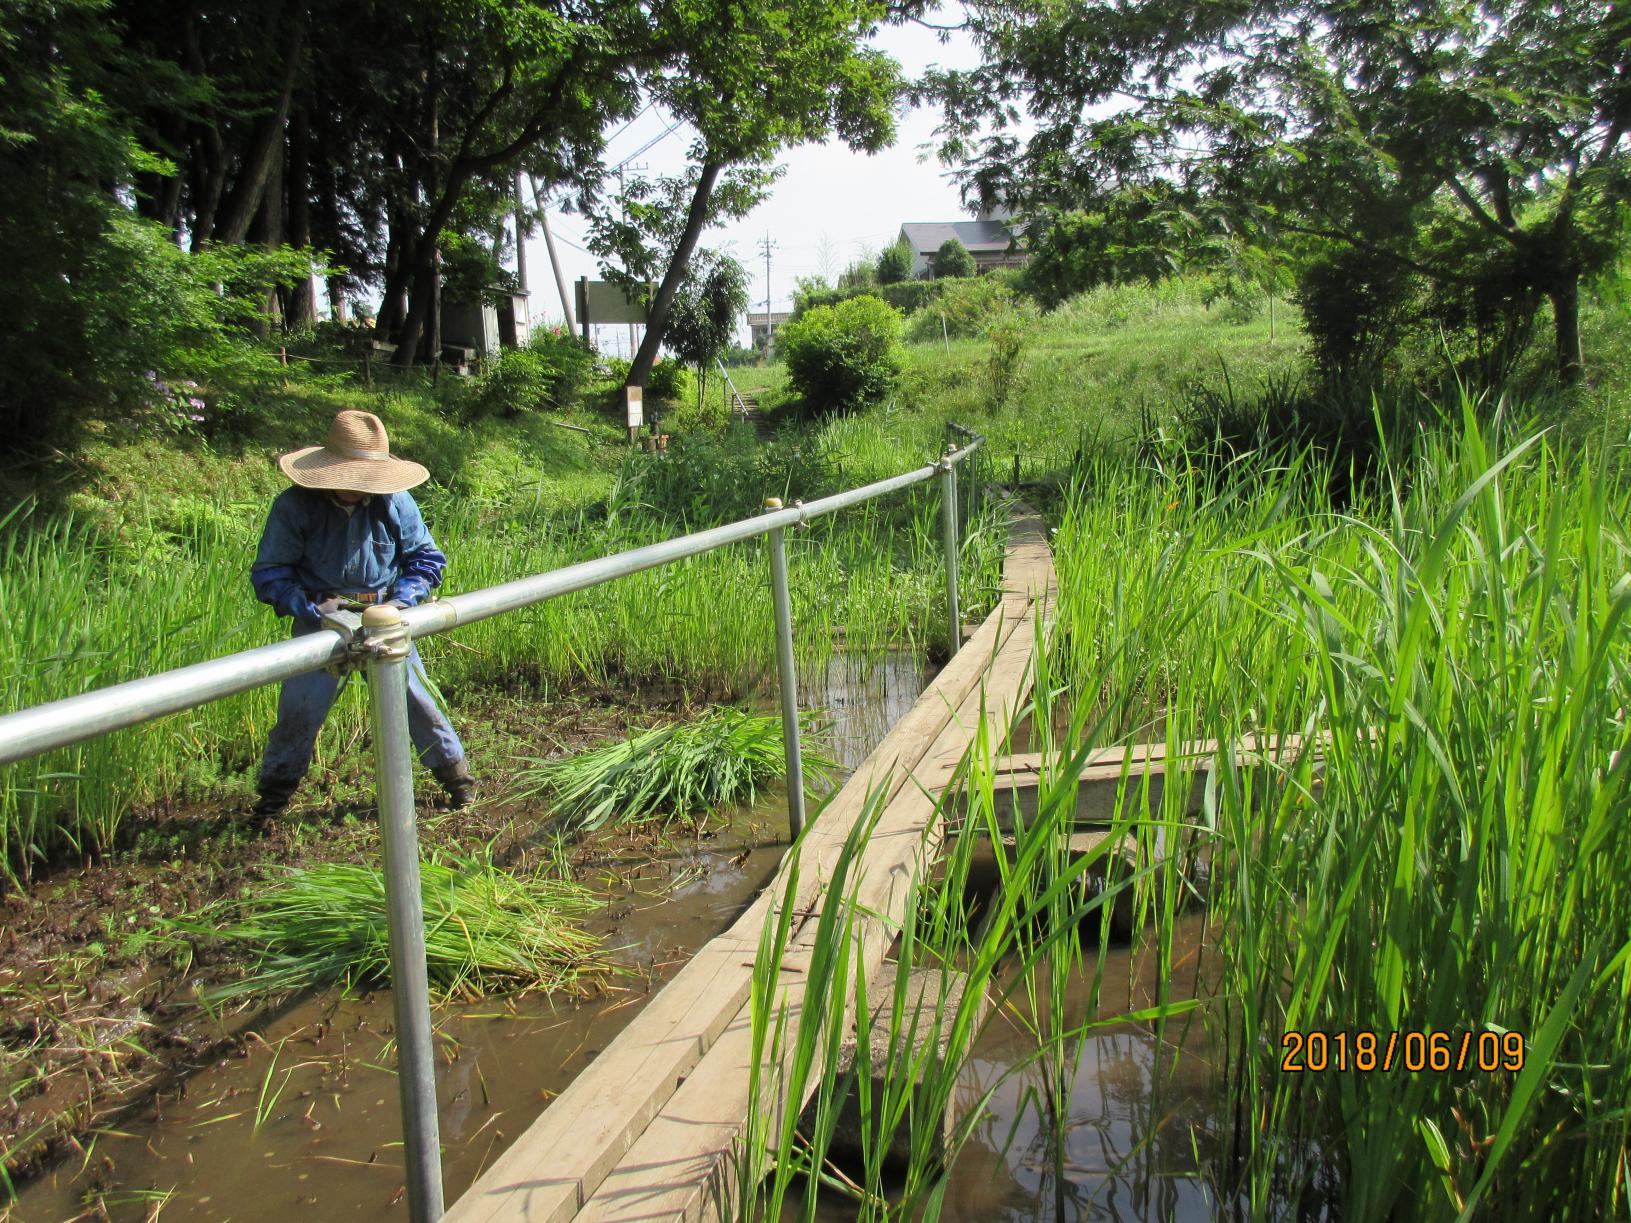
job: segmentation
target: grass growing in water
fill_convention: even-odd
[[[570,989],[601,967],[598,941],[576,923],[599,906],[588,890],[572,882],[544,875],[520,876],[495,864],[488,855],[446,857],[421,863],[427,965],[432,994],[448,999],[523,988]],[[213,935],[250,945],[257,960],[242,979],[209,991],[212,1000],[301,991],[337,983],[346,990],[386,980],[390,970],[383,873],[375,867],[336,863],[286,871],[236,902],[227,902],[177,924],[189,933]],[[237,911],[235,919],[221,924],[228,903]]]
[[[1073,492],[1057,541],[1062,590],[1058,666],[1079,696],[1075,734],[1098,718],[1114,734],[1235,742],[1248,733],[1304,736],[1302,748],[1244,759],[1218,754],[1206,817],[1212,881],[1209,941],[1220,974],[1206,1014],[1232,1119],[1219,1182],[1253,1218],[1324,1208],[1345,1219],[1625,1217],[1631,1153],[1631,897],[1622,866],[1631,856],[1631,687],[1626,618],[1631,611],[1631,494],[1624,472],[1595,454],[1566,454],[1511,422],[1483,423],[1468,403],[1459,419],[1423,430],[1382,489],[1341,516],[1319,503],[1317,473],[1256,458],[1253,473],[1219,487],[1184,472],[1099,463]],[[1359,1056],[1356,1033],[1377,1033],[1375,1072],[1287,1073],[1285,1035],[1327,1033],[1316,1060]],[[1449,1032],[1447,1067],[1379,1069],[1391,1034]],[[1520,1033],[1522,1056],[1479,1067],[1480,1034]]]
[[[628,738],[562,760],[537,762],[523,774],[523,793],[550,793],[557,816],[572,827],[587,831],[609,823],[634,824],[665,818],[688,819],[696,813],[725,803],[751,802],[763,784],[787,776],[781,719],[718,706],[690,722],[632,732]],[[817,727],[813,718],[801,715],[806,783],[827,781],[836,765],[810,745]]]

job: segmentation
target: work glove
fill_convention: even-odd
[[[274,604],[275,611],[280,615],[287,615],[303,623],[314,625],[319,624],[323,614],[299,586],[292,585],[279,593]]]
[[[429,592],[429,585],[421,579],[411,576],[402,576],[391,589],[391,601],[406,607],[411,607],[424,600]]]
[[[414,605],[402,598],[392,598],[384,605],[401,610],[406,610]]]
[[[313,609],[316,614],[315,618],[320,622],[323,616],[329,615],[341,610],[344,604],[340,598],[331,596],[313,605]]]

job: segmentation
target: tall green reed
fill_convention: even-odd
[[[246,577],[259,525],[258,508],[230,513],[200,509],[158,528],[116,540],[64,520],[45,524],[13,520],[0,529],[0,608],[10,629],[0,644],[0,703],[13,710],[277,640],[287,628],[253,600]],[[607,688],[676,681],[698,695],[737,697],[751,692],[775,674],[767,557],[763,543],[749,543],[634,576],[423,643],[432,672],[443,691],[521,684],[544,694],[585,684]],[[116,845],[133,806],[248,789],[247,777],[274,716],[275,692],[264,689],[0,770],[0,874],[17,883],[50,858],[102,852]],[[788,538],[797,653],[801,667],[823,667],[839,637],[852,649],[873,650],[928,640],[937,623],[941,587],[937,542],[900,548],[884,512],[842,514]],[[540,513],[522,504],[505,508],[446,496],[432,525],[451,560],[445,592],[468,590],[668,538],[669,525],[634,515],[604,518]],[[319,748],[319,768],[360,735],[367,721],[362,700],[346,698],[332,717]]]
[[[1083,705],[1105,712],[1118,732],[1218,741],[1204,821],[1211,884],[1209,942],[1219,976],[1207,1015],[1233,1120],[1222,1179],[1255,1216],[1291,1215],[1322,1200],[1345,1218],[1602,1216],[1624,1214],[1631,1114],[1631,897],[1620,868],[1631,848],[1626,783],[1626,612],[1631,603],[1624,477],[1600,454],[1563,452],[1501,418],[1484,424],[1469,402],[1458,425],[1424,428],[1383,489],[1342,516],[1323,510],[1301,465],[1259,469],[1223,486],[1177,472],[1098,468],[1075,489],[1060,530],[1061,664]],[[1356,1035],[1450,1032],[1449,1070],[1294,1073],[1281,1063],[1295,1034]],[[1461,1058],[1461,1034],[1520,1032],[1524,1066],[1481,1070]],[[1226,746],[1253,732],[1304,738],[1239,756]]]
[[[900,919],[883,921],[882,935],[894,948],[874,979],[862,971],[865,942],[879,939],[878,916],[861,906],[866,848],[883,810],[882,793],[874,793],[826,875],[827,889],[809,950],[800,1006],[791,1005],[778,964],[792,939],[800,844],[794,847],[777,921],[766,925],[756,962],[752,1000],[754,1047],[749,1126],[739,1154],[736,1201],[742,1218],[776,1219],[791,1206],[801,1218],[813,1219],[822,1190],[850,1196],[859,1219],[937,1218],[944,1205],[951,1169],[1005,1078],[1039,1071],[1045,1089],[1031,1100],[1053,1133],[1056,1190],[1064,1187],[1063,1132],[1071,1113],[1071,1082],[1084,1038],[1096,1028],[1130,1022],[1160,1025],[1193,1005],[1186,999],[1165,1000],[1134,1015],[1100,1016],[1096,1002],[1108,939],[1084,939],[1083,932],[1107,927],[1109,907],[1125,892],[1152,891],[1161,868],[1133,866],[1118,877],[1107,859],[1136,826],[1156,818],[1134,785],[1122,784],[1110,835],[1083,852],[1073,852],[1078,778],[1091,749],[1044,752],[1037,813],[1030,821],[1005,808],[996,785],[997,749],[983,719],[957,777],[938,802],[935,817],[958,830],[938,867],[918,874]],[[967,1063],[988,1023],[1018,1023],[1028,1029],[1031,1051],[995,1078],[975,1084],[967,1075]],[[829,1146],[845,1101],[852,1101],[862,1123],[861,1167],[839,1170],[829,1163]],[[1001,883],[982,904],[970,904],[971,876],[980,845],[999,846],[997,855]],[[1036,725],[1052,725],[1055,693],[1043,660],[1030,717]],[[855,1050],[854,1066],[840,1073],[839,1049],[847,1044]],[[1087,999],[1066,996],[1085,978],[1090,982]],[[892,1167],[891,1154],[906,1148],[906,1168]],[[922,864],[933,867],[933,832]],[[913,988],[927,971],[934,988]]]

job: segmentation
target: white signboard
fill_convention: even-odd
[[[632,430],[641,427],[643,423],[643,388],[636,386],[625,387],[627,414],[627,425]]]

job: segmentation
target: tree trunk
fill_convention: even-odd
[[[409,309],[395,340],[397,346],[392,360],[394,365],[405,367],[413,365],[418,357],[420,345],[429,328],[435,296],[435,240],[421,240],[418,245],[425,255],[415,259],[412,270],[413,280]]]
[[[382,339],[393,339],[400,330],[407,313],[407,287],[411,280],[412,272],[411,250],[412,242],[406,218],[397,213],[389,221],[384,266],[385,282],[376,322],[376,331]]]
[[[192,208],[191,243],[193,251],[198,251],[214,235],[215,223],[226,178],[226,158],[224,145],[219,129],[212,124],[205,124],[202,129],[193,159],[196,171],[192,192]]]
[[[267,177],[261,207],[258,212],[251,234],[253,242],[269,249],[280,245],[284,239],[284,163],[283,146],[280,140]],[[261,339],[269,339],[274,322],[279,317],[281,304],[278,285],[266,286],[261,310],[251,322],[251,330]]]
[[[297,0],[286,14],[278,94],[270,111],[256,120],[240,166],[238,177],[217,221],[214,235],[217,241],[235,244],[243,242],[264,197],[274,162],[280,156],[283,146],[284,129],[301,61],[308,10],[304,3]]]
[[[312,234],[309,127],[304,109],[297,109],[291,116],[286,170],[287,222],[287,241],[296,249],[310,250]],[[313,278],[309,273],[304,280],[294,285],[286,294],[285,319],[289,330],[299,330],[310,326],[316,318],[316,302]]]
[[[439,344],[439,239],[453,213],[472,172],[456,165],[435,207],[431,212],[422,231],[412,238],[413,261],[410,269],[413,286],[407,315],[396,338],[397,347],[392,363],[401,366],[411,365],[421,341],[434,331],[432,338]],[[427,354],[427,359],[434,361],[439,355],[439,348]]]
[[[643,387],[653,366],[664,335],[668,315],[679,286],[683,282],[689,263],[706,222],[712,190],[723,167],[722,163],[710,160],[704,162],[688,213],[685,227],[651,307],[644,337],[629,370],[625,385]]]
[[[1583,359],[1579,322],[1579,278],[1575,275],[1566,275],[1554,290],[1548,294],[1554,315],[1557,373],[1560,382],[1565,385],[1573,385],[1581,379],[1583,372]]]

